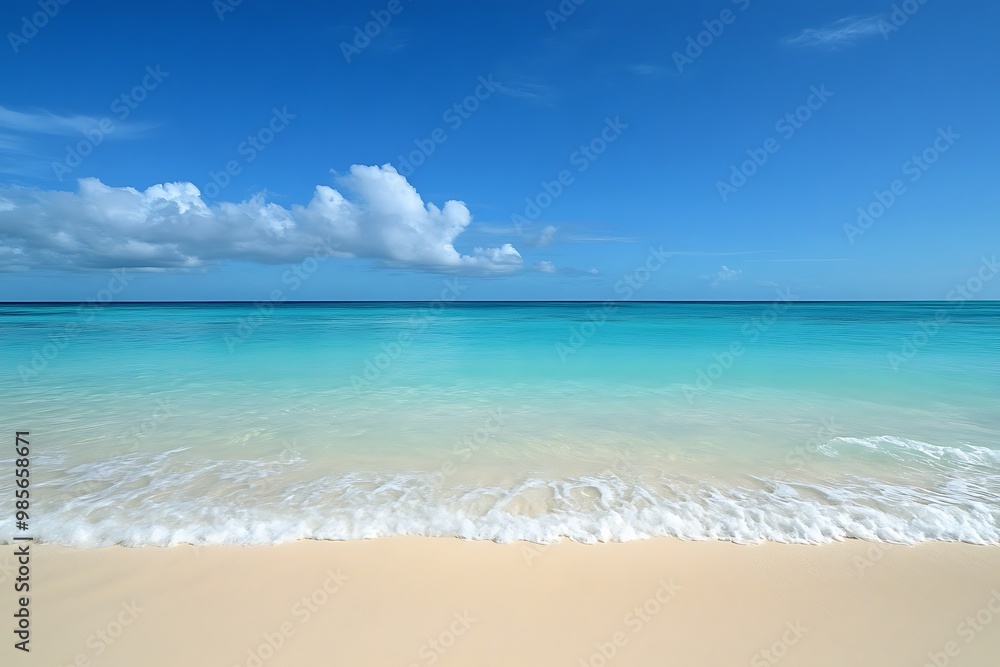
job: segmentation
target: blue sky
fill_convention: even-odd
[[[142,2],[14,1],[0,13],[0,300],[82,300],[94,297],[123,268],[128,279],[120,300],[433,299],[457,279],[463,299],[622,299],[621,280],[636,282],[629,298],[655,300],[773,299],[781,287],[804,299],[937,299],[980,275],[974,298],[1000,298],[990,261],[1000,250],[997,107],[1000,53],[995,34],[1000,8],[996,3],[888,2],[587,2],[422,3],[409,0],[346,3],[201,0],[146,7]]]

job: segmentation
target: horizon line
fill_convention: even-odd
[[[0,306],[53,305],[88,305],[101,307],[135,305],[264,305],[272,306],[322,304],[421,304],[443,302],[440,299],[404,300],[382,299],[378,300],[293,300],[282,301],[252,300],[195,300],[113,301],[102,303],[93,300],[89,301],[0,301]],[[444,302],[450,305],[461,304],[598,304],[606,303],[625,304],[633,303],[642,304],[743,304],[772,303],[776,299],[738,300],[636,300],[586,299],[584,300],[457,300]],[[985,303],[1000,303],[999,299],[966,299],[958,300],[936,299],[836,299],[832,300],[798,300],[786,301],[790,304],[842,304],[865,303],[906,304],[931,303],[961,303],[970,301]]]

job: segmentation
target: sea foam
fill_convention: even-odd
[[[877,448],[955,462],[948,476],[938,471],[932,485],[910,486],[847,474],[829,483],[798,480],[787,472],[772,476],[744,476],[739,483],[708,482],[677,474],[604,473],[561,478],[525,477],[506,484],[447,484],[439,473],[359,471],[310,477],[309,462],[296,457],[275,461],[202,461],[179,449],[155,455],[135,453],[72,466],[37,484],[33,529],[38,540],[80,547],[192,544],[271,544],[303,539],[349,540],[398,535],[450,536],[477,540],[550,542],[565,538],[587,543],[644,539],[657,536],[741,542],[823,543],[851,538],[908,544],[936,540],[1000,545],[1000,508],[994,491],[1000,487],[1000,462],[995,451],[982,448],[948,448],[885,436],[873,438],[838,438],[827,443],[828,456],[835,457],[845,447]]]

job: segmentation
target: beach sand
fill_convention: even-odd
[[[31,545],[31,653],[15,651],[10,629],[4,630],[3,665],[254,666],[362,665],[437,666],[719,665],[990,666],[1000,665],[1000,548],[948,543],[927,543],[912,547],[853,541],[817,546],[768,543],[754,546],[669,539],[587,545],[565,541],[548,547],[526,543],[501,544],[444,538],[399,537],[347,542],[304,541],[276,546],[237,546],[77,549],[47,545]],[[12,545],[0,546],[0,611],[9,629],[15,603]]]

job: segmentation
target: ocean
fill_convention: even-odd
[[[306,538],[344,540],[393,535],[430,535],[501,541],[627,541],[665,535],[694,540],[818,543],[847,539],[908,543],[936,540],[1000,544],[1000,302],[803,303],[782,297],[767,303],[411,303],[0,305],[0,421],[11,445],[0,453],[0,497],[14,498],[15,431],[30,431],[31,531],[36,540],[79,547],[284,542]]]

